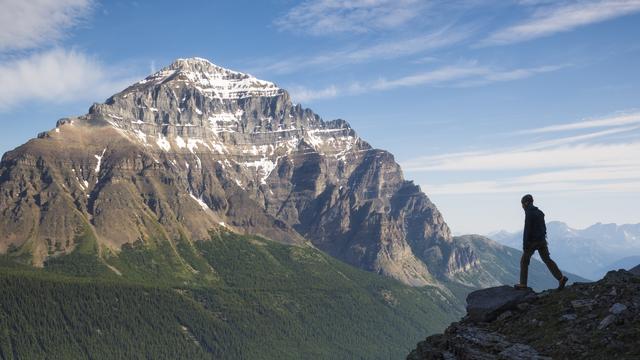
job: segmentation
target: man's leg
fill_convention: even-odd
[[[561,280],[563,278],[563,274],[562,273],[555,262],[550,258],[550,254],[548,248],[549,247],[545,244],[538,249],[541,258],[548,268],[552,274],[557,280]]]
[[[524,248],[523,250],[523,254],[521,258],[520,269],[520,285],[524,285],[525,286],[527,285],[528,277],[528,268],[530,261],[530,259],[533,254],[535,250],[530,248]]]

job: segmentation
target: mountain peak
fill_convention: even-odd
[[[237,99],[255,96],[264,96],[268,97],[280,95],[283,91],[272,82],[258,79],[249,74],[235,71],[219,66],[204,58],[194,57],[185,59],[179,58],[168,66],[138,82],[137,85],[154,86],[163,84],[167,82],[184,83],[194,87],[210,98],[225,99]]]
[[[171,70],[175,70],[183,72],[193,72],[207,74],[216,74],[227,75],[231,74],[243,77],[251,77],[250,75],[228,69],[215,64],[207,59],[198,57],[193,57],[189,58],[178,58],[168,66],[162,69],[161,71]]]

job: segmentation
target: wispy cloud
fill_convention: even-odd
[[[283,16],[273,23],[282,30],[307,33],[313,35],[323,35],[348,32],[363,33],[375,30],[384,30],[399,27],[418,17],[429,4],[429,1],[413,0],[350,0],[346,1],[334,0],[307,0],[293,7]]]
[[[0,55],[4,55],[0,60],[0,112],[9,111],[16,106],[27,101],[42,101],[58,103],[82,100],[91,101],[102,100],[117,91],[122,89],[137,78],[114,67],[107,66],[93,57],[79,50],[67,49],[54,44],[69,34],[70,29],[86,20],[94,6],[94,0],[36,0],[32,1],[6,1],[2,3],[0,15]]]
[[[512,149],[498,149],[473,153],[454,153],[443,155],[422,157],[403,163],[403,168],[408,171],[458,171],[527,170],[578,167],[611,166],[625,166],[640,165],[640,158],[636,155],[640,153],[640,142],[612,144],[584,144],[568,145],[544,149],[524,150],[520,148]]]
[[[505,28],[493,33],[479,43],[480,46],[501,45],[525,41],[558,33],[572,30],[578,27],[600,22],[626,15],[640,11],[640,0],[598,0],[596,1],[581,1],[543,6],[539,7],[530,18],[519,23]]]
[[[519,134],[531,134],[546,133],[596,128],[640,124],[640,112],[632,112],[604,118],[596,119],[587,119],[577,122],[566,124],[553,125],[515,132]]]
[[[363,63],[375,61],[395,59],[422,53],[429,50],[443,47],[458,43],[468,37],[472,32],[470,28],[458,28],[454,30],[451,25],[427,34],[410,38],[390,40],[367,46],[324,53],[312,56],[287,58],[283,60],[276,60],[258,67],[260,72],[277,73],[293,73],[305,69],[314,68],[330,69],[346,65]]]
[[[514,194],[549,192],[555,193],[580,192],[602,192],[606,193],[617,192],[636,192],[640,191],[640,180],[603,183],[592,183],[564,181],[546,182],[542,183],[536,182],[526,183],[517,178],[514,179],[503,179],[495,181],[468,182],[444,184],[423,184],[423,189],[430,194],[435,195],[485,194],[506,193],[516,193]]]
[[[496,150],[489,152],[464,155],[460,154],[451,154],[434,159],[425,158],[413,160],[402,165],[405,171],[424,172],[464,172],[468,181],[424,185],[429,194],[468,194],[546,192],[619,192],[640,190],[640,158],[634,154],[640,153],[640,142],[627,143],[586,145],[582,144],[533,151],[511,150]],[[472,179],[491,176],[492,180],[474,180]],[[505,173],[513,174],[521,171],[522,176],[504,175]]]
[[[292,87],[291,92],[294,99],[301,102],[344,96],[355,95],[376,91],[382,91],[405,87],[422,86],[444,86],[461,87],[486,85],[491,83],[518,80],[542,73],[555,71],[565,66],[545,66],[541,67],[503,70],[479,65],[475,62],[469,62],[464,64],[441,67],[433,70],[416,73],[392,79],[382,78],[365,83],[355,82],[342,86],[332,85],[326,88],[315,90],[302,87]]]
[[[425,156],[410,160],[402,164],[405,171],[436,173],[465,173],[469,181],[440,184],[428,184],[428,192],[436,194],[456,194],[545,191],[613,191],[637,191],[640,187],[640,145],[637,136],[640,126],[619,126],[633,123],[623,119],[620,114],[586,123],[561,124],[543,128],[545,133],[554,131],[577,130],[600,127],[609,127],[603,130],[527,143],[511,148],[500,148]],[[620,133],[637,134],[628,141],[622,141],[613,136]],[[514,172],[524,174],[519,176],[513,176]],[[492,180],[479,180],[490,176]]]
[[[46,45],[63,37],[66,30],[80,22],[91,10],[93,1],[89,0],[34,0],[30,1],[2,1],[0,16],[0,51],[29,49]]]
[[[333,85],[322,89],[313,90],[315,89],[309,89],[305,87],[297,86],[290,87],[289,91],[292,95],[293,99],[298,102],[304,102],[311,101],[319,99],[324,99],[336,97],[343,92],[337,88],[337,87]]]
[[[61,49],[52,49],[6,63],[0,64],[0,111],[6,111],[23,102],[31,100],[36,100],[52,102],[63,102],[75,100],[85,100],[92,101],[101,100],[117,91],[122,89],[136,79],[112,68],[108,68],[95,59],[76,51],[68,51]]]
[[[631,133],[635,130],[640,129],[640,126],[628,126],[624,127],[616,127],[604,130],[583,134],[569,136],[541,141],[536,142],[523,148],[523,150],[532,150],[548,148],[550,147],[566,145],[574,143],[578,143],[605,137],[612,135],[623,133]]]

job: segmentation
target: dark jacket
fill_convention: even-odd
[[[523,234],[523,247],[525,248],[533,246],[546,244],[546,227],[544,217],[544,213],[536,207],[530,204],[525,210],[525,222]]]

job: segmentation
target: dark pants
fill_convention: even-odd
[[[536,244],[532,246],[526,246],[523,251],[521,261],[520,284],[527,285],[528,275],[528,267],[532,256],[537,249],[541,258],[548,268],[554,277],[559,281],[563,276],[560,270],[555,262],[551,259],[547,244],[543,243],[544,244]]]

